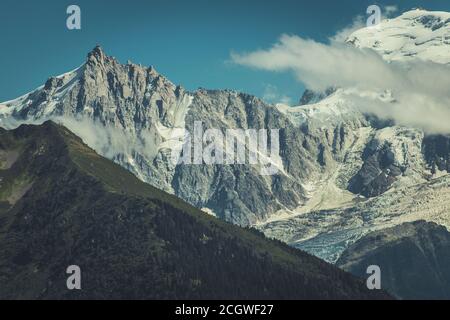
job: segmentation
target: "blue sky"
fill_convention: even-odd
[[[343,0],[338,1],[322,0],[272,0],[199,0],[195,1],[181,0],[129,0],[125,1],[111,0],[48,0],[42,1],[26,0],[1,0],[0,7],[0,101],[9,100],[25,93],[44,83],[48,77],[63,73],[82,65],[87,54],[95,45],[100,44],[108,54],[116,57],[122,62],[129,60],[146,65],[152,65],[176,84],[180,84],[190,90],[200,87],[215,89],[226,88],[247,92],[262,97],[269,95],[289,98],[293,103],[297,102],[303,91],[303,87],[291,74],[260,71],[233,64],[230,60],[230,52],[243,52],[270,47],[284,33],[293,34],[323,42],[338,31],[351,24],[355,16],[364,15],[367,7],[372,4],[397,6],[400,12],[416,7],[432,10],[450,11],[450,0],[403,1]],[[78,4],[82,11],[82,30],[71,31],[66,28],[66,8],[71,4]]]

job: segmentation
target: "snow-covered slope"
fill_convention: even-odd
[[[335,125],[345,123],[352,123],[358,127],[362,125],[365,121],[365,118],[354,103],[348,99],[347,90],[339,89],[333,93],[318,102],[297,106],[288,106],[281,104],[277,104],[277,109],[288,116],[297,125],[307,124],[310,125],[314,122],[315,126],[328,127]]]
[[[357,31],[350,36],[347,41],[360,48],[370,48],[375,50],[381,54],[383,58],[389,61],[407,61],[413,59],[419,59],[431,61],[438,63],[446,64],[450,63],[450,13],[446,12],[430,12],[418,9],[409,11],[394,19],[388,19],[383,21],[375,27],[365,28]]]
[[[306,212],[299,211],[293,215],[275,220],[258,226],[267,236],[280,239],[294,246],[310,252],[330,262],[335,262],[346,248],[369,232],[394,226],[406,222],[421,220],[434,222],[445,226],[450,230],[450,176],[446,174],[429,181],[411,186],[404,186],[393,189],[377,197],[371,199],[357,198],[338,205],[333,208],[318,207]]]
[[[2,119],[12,115],[14,113],[18,113],[32,104],[34,104],[37,111],[37,115],[40,117],[50,115],[54,112],[56,105],[61,101],[65,99],[79,80],[84,68],[84,65],[76,69],[53,78],[50,78],[45,85],[39,87],[33,91],[26,94],[16,99],[6,102],[0,103],[0,115]],[[54,87],[52,94],[45,98],[41,96],[37,99],[37,97],[42,90],[48,89]],[[38,100],[38,104],[36,106],[36,100]]]

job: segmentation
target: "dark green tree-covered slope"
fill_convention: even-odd
[[[369,292],[360,280],[316,258],[275,241],[269,240],[256,231],[242,229],[209,216],[178,199],[141,182],[128,172],[112,162],[99,156],[68,130],[51,122],[47,122],[40,126],[24,125],[12,131],[0,130],[0,298],[7,299],[216,299],[263,299],[268,298],[285,299],[349,299],[388,298],[383,292]],[[70,265],[78,265],[81,269],[81,290],[68,291],[66,268]]]
[[[450,299],[450,234],[446,228],[431,222],[416,221],[406,223],[390,228],[372,232],[361,239],[347,249],[336,264],[341,268],[358,276],[365,277],[367,267],[371,265],[378,265],[381,270],[381,283],[382,287],[397,297],[403,299]]]

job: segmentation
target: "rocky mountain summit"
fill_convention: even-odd
[[[331,169],[342,154],[346,144],[351,144],[355,138],[353,130],[366,121],[362,115],[348,121],[344,126],[337,122],[335,127],[319,128],[313,122],[300,125],[289,115],[253,96],[228,90],[199,90],[191,93],[172,83],[153,69],[131,64],[123,65],[105,54],[99,46],[88,54],[87,62],[77,69],[61,76],[50,78],[43,87],[18,99],[4,103],[0,109],[3,126],[11,127],[23,122],[41,122],[47,119],[54,119],[62,123],[78,134],[97,151],[125,167],[142,180],[180,197],[200,208],[205,208],[220,217],[238,224],[247,225],[266,220],[273,213],[280,210],[292,210],[306,200],[305,180],[316,179]],[[278,175],[262,176],[257,166],[241,165],[174,165],[170,160],[171,150],[184,144],[176,130],[181,129],[193,132],[195,122],[201,122],[205,130],[212,128],[224,131],[228,129],[280,129],[281,162]]]

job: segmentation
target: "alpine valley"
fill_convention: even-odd
[[[45,140],[50,131],[61,139],[61,152],[68,149],[75,164],[61,169],[68,182],[73,174],[88,186],[90,179],[97,179],[96,190],[102,196],[97,206],[112,200],[134,209],[136,217],[123,215],[119,209],[109,219],[122,220],[123,228],[139,219],[148,220],[138,212],[157,205],[170,211],[163,200],[144,200],[147,195],[127,195],[103,175],[107,171],[92,172],[87,156],[106,162],[87,147],[131,172],[141,181],[151,185],[143,189],[175,202],[174,212],[155,219],[151,224],[170,222],[171,231],[185,230],[175,218],[181,209],[191,212],[183,221],[196,230],[198,249],[206,255],[208,246],[216,246],[224,255],[229,249],[224,244],[226,227],[236,234],[242,231],[218,221],[221,219],[244,227],[252,226],[263,232],[267,237],[279,240],[361,276],[361,264],[371,259],[360,256],[371,252],[363,246],[379,234],[396,243],[396,238],[390,235],[397,226],[404,234],[400,239],[409,246],[428,247],[427,254],[445,252],[448,236],[445,229],[450,227],[450,137],[442,134],[430,134],[418,128],[401,126],[389,119],[382,119],[362,111],[363,99],[354,100],[348,92],[353,88],[332,88],[321,93],[306,90],[298,106],[272,105],[254,96],[236,91],[199,89],[192,92],[174,84],[155,69],[131,63],[121,64],[98,46],[89,53],[85,62],[73,71],[48,79],[43,86],[14,100],[0,104],[0,125],[7,129],[18,129],[2,134],[2,171],[28,169],[25,161],[15,164],[26,152],[29,157],[38,157],[41,151],[32,138],[36,133]],[[348,38],[346,45],[374,51],[387,61],[406,62],[416,59],[450,65],[450,13],[412,10],[394,19],[383,20],[378,27],[358,30]],[[194,123],[200,121],[208,129],[280,129],[280,161],[276,162],[279,174],[263,176],[258,165],[173,165],[170,152],[184,144],[180,130],[193,132]],[[37,182],[28,171],[17,181],[2,179],[3,197],[11,206],[3,209],[0,239],[14,245],[15,234],[4,233],[15,219],[22,219],[16,230],[28,231],[27,217],[15,204],[39,196],[39,190],[33,189]],[[405,266],[382,249],[392,244],[381,241],[379,258],[390,268],[390,291],[400,298],[424,297],[419,288],[409,295],[400,285],[421,277],[421,273],[410,274],[410,278],[396,281]],[[40,290],[44,290],[44,276],[35,276],[36,263],[24,243],[21,255],[1,266],[4,271],[16,262],[23,266],[23,273],[33,278]],[[70,220],[77,220],[82,228],[87,219],[98,220],[91,207],[86,207],[86,216],[59,216],[58,209],[48,218],[62,231]],[[268,242],[285,260],[310,259],[312,263],[323,263],[276,242]],[[200,288],[207,279],[197,282],[179,278],[175,264],[174,271],[167,279],[173,283],[180,281],[188,286],[194,296],[203,297]],[[246,231],[242,243],[236,238],[234,245],[245,253],[252,237],[262,243],[264,238]],[[153,236],[158,238],[155,249],[171,246],[168,232]],[[420,228],[439,231],[440,236],[417,240]],[[27,295],[57,296],[48,286],[44,291],[25,291]],[[136,186],[141,184],[111,164],[106,164]],[[66,239],[74,251],[97,252]],[[448,259],[437,259],[445,265],[423,268],[437,271],[449,268]],[[352,295],[340,285],[343,291],[326,293],[330,297]],[[265,270],[265,252],[257,253],[261,270]],[[50,124],[47,119],[62,124],[82,140],[87,146],[62,127]],[[439,298],[450,298],[448,291],[435,289]],[[153,187],[178,197],[193,206],[187,205]],[[78,195],[74,185],[65,191],[69,194]],[[204,217],[194,207],[218,218]],[[45,224],[44,217],[34,217],[39,225]],[[337,278],[346,275],[330,268]],[[23,126],[23,124],[41,124],[45,122],[43,127]],[[114,236],[105,229],[104,239]],[[101,238],[95,249],[102,251]],[[175,247],[174,255],[184,253]],[[41,186],[51,188],[44,179]],[[101,183],[112,186],[109,192]],[[279,269],[286,268],[280,261]],[[186,269],[194,275],[196,270]]]

